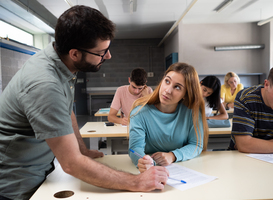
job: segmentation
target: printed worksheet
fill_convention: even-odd
[[[168,166],[165,167],[169,170],[170,176],[170,177],[167,182],[167,184],[178,189],[182,191],[210,182],[216,179],[217,179],[217,177],[211,176],[206,175],[198,172],[176,164],[172,164]],[[182,179],[182,183],[181,181]]]
[[[248,154],[247,156],[257,159],[267,162],[272,163],[273,165],[273,154]]]

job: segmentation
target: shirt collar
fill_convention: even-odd
[[[62,73],[62,75],[61,77],[63,82],[67,80],[70,80],[77,76],[75,75],[77,74],[72,74],[70,70],[68,68],[61,60],[54,48],[53,46],[53,42],[51,42],[44,50],[46,55],[56,64],[52,66],[56,68],[57,69]]]

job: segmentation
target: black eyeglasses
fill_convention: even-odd
[[[105,51],[103,55],[98,54],[94,53],[88,51],[83,49],[77,48],[79,51],[82,51],[93,55],[100,56],[102,61],[104,57],[107,53],[110,47],[111,43],[111,41],[108,47]]]

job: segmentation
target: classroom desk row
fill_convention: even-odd
[[[170,199],[174,200],[179,199],[203,199],[215,200],[224,199],[273,199],[272,189],[273,181],[272,164],[249,157],[244,154],[237,151],[207,151],[202,153],[197,157],[190,160],[178,163],[178,164],[201,173],[212,176],[218,177],[211,182],[182,191],[168,185],[166,185],[163,191],[141,192],[133,192],[105,189],[90,185],[65,173],[59,165],[56,168],[47,178],[44,182],[31,198],[31,200],[57,200],[54,196],[56,193],[64,191],[71,191],[75,194],[66,199],[73,200],[85,199],[107,200],[111,199],[128,200],[137,200],[141,199],[150,200],[154,199],[159,200],[163,200]],[[136,174],[140,173],[131,161],[128,155],[107,155],[101,158],[95,160],[116,169]]]
[[[116,152],[120,149],[116,149],[121,145],[116,145],[115,144],[116,148],[112,146],[113,141],[118,138],[124,138],[129,136],[128,131],[128,127],[120,125],[121,124],[116,124],[113,126],[107,126],[106,127],[105,122],[87,122],[80,130],[81,136],[84,138],[90,138],[91,141],[93,139],[91,138],[96,138],[105,137],[107,142],[107,155],[110,155],[114,152]],[[232,126],[225,128],[209,128],[209,135],[213,137],[218,136],[225,136],[230,137]],[[230,119],[230,123],[232,124],[232,119]],[[125,138],[124,142],[128,142]]]

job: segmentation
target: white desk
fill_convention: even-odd
[[[107,143],[107,154],[110,155],[111,155],[113,151],[112,146],[112,142],[115,138],[119,138],[123,137],[124,138],[129,136],[128,131],[127,132],[128,127],[124,126],[123,126],[120,124],[116,124],[113,126],[107,126],[106,127],[105,122],[87,122],[80,130],[81,136],[84,138],[90,138],[90,140],[95,137],[106,137]]]
[[[105,126],[105,122],[87,122],[80,130],[81,136],[84,138],[90,138],[91,141],[92,139],[98,137],[96,138],[106,137],[107,145],[107,155],[111,155],[113,151],[116,152],[119,150],[124,150],[124,148],[122,148],[122,144],[116,144],[112,145],[113,141],[118,138],[124,138],[129,137],[128,128],[123,126],[119,124],[115,124],[114,126]],[[225,143],[229,140],[232,128],[232,126],[231,127],[223,128],[209,128],[209,136],[215,138],[226,138],[221,140],[225,140]],[[126,143],[127,139],[123,140],[116,141],[118,142],[122,142]],[[232,119],[230,119],[230,120],[231,126],[232,124]],[[121,149],[117,149],[120,145]]]
[[[240,199],[273,199],[272,187],[273,183],[273,174],[272,172],[273,164],[268,163],[251,158],[242,153],[235,151],[215,151],[213,152],[203,152],[200,156],[188,161],[178,163],[181,165],[205,174],[218,177],[218,179],[208,183],[183,191],[177,189],[167,185],[163,191],[141,192],[136,192],[118,191],[99,188],[88,184],[77,179],[63,172],[61,167],[57,167],[55,171],[52,173],[31,198],[31,200],[57,200],[52,196],[57,192],[67,190],[73,191],[74,195],[65,199],[74,200],[111,200],[142,200],[164,200],[168,199],[177,200],[189,200],[194,199],[207,200],[214,200],[230,199],[235,200]],[[109,155],[102,158],[96,159],[98,161],[114,168],[136,174],[138,171],[131,161],[128,155]]]
[[[104,116],[108,116],[110,111],[110,108],[102,108],[98,110],[94,115],[96,117],[100,117],[100,121],[102,121],[102,117]],[[121,116],[121,114],[120,109],[117,114],[117,116]]]
[[[234,112],[234,108],[230,108],[230,109],[225,111],[229,114],[233,114]],[[213,110],[212,113],[212,114],[216,114],[217,112],[217,110]]]

